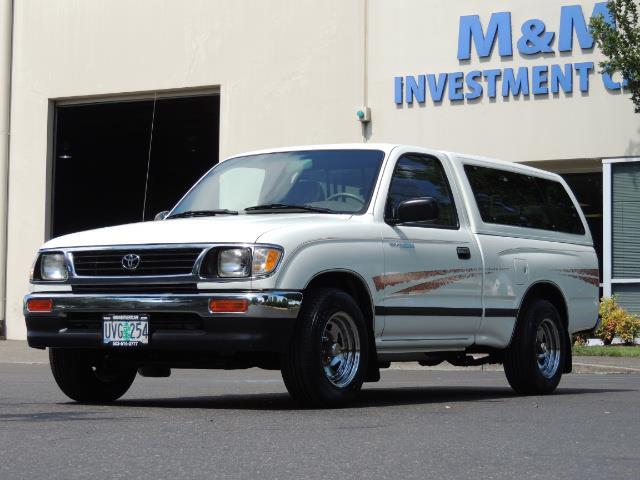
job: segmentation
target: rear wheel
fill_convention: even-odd
[[[105,403],[112,402],[124,395],[134,381],[137,371],[135,367],[125,367],[115,364],[110,364],[104,356],[92,351],[64,349],[49,349],[50,364],[55,381],[63,392],[72,399],[84,403]]]
[[[300,404],[306,406],[339,406],[355,398],[363,383],[368,359],[368,337],[363,315],[351,296],[342,291],[335,289],[321,288],[308,293],[305,297],[292,343],[282,362],[282,376],[289,393]]]
[[[519,394],[544,394],[553,392],[559,384],[568,354],[566,337],[567,331],[555,306],[546,300],[538,299],[526,306],[519,321],[512,341],[505,353],[504,368],[507,379],[512,388]]]

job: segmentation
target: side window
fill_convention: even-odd
[[[552,228],[557,231],[580,235],[584,235],[586,233],[582,222],[578,212],[562,184],[550,180],[537,178],[537,182],[544,204],[547,209]]]
[[[586,233],[577,210],[563,186],[558,182],[528,175],[490,168],[466,165],[465,172],[468,178],[483,221],[488,223],[555,231],[580,235]]]
[[[385,218],[393,218],[399,204],[404,201],[424,197],[432,197],[438,202],[439,210],[439,218],[433,221],[423,222],[415,224],[436,227],[455,228],[459,226],[454,202],[450,187],[444,170],[439,161],[435,158],[416,155],[407,155],[400,158],[396,165],[391,182],[385,212]]]

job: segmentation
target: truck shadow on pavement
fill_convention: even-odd
[[[30,422],[37,423],[60,422],[66,422],[77,421],[81,422],[92,421],[128,421],[125,419],[110,415],[105,415],[103,411],[91,411],[76,410],[72,411],[50,412],[21,413],[5,414],[0,414],[0,424],[4,422]],[[141,418],[143,417],[132,417],[134,418]]]
[[[547,396],[533,396],[527,397],[518,395],[508,388],[500,387],[401,387],[397,388],[378,388],[364,389],[355,401],[345,407],[349,409],[427,404],[477,402],[502,402],[512,399],[545,399],[550,402],[554,398],[572,395],[594,395],[634,391],[633,389],[573,388],[560,388],[554,394]],[[191,409],[233,410],[297,410],[301,408],[285,393],[268,393],[252,394],[232,394],[216,396],[121,400],[113,404],[113,406],[125,408],[133,407]]]

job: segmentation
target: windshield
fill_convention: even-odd
[[[302,207],[296,211],[325,211],[329,213],[344,213],[348,214],[363,213],[367,209],[384,155],[383,151],[371,150],[319,150],[272,153],[235,158],[220,163],[206,174],[172,211],[172,217],[183,216],[190,212],[209,212],[270,213],[296,210],[296,206]]]

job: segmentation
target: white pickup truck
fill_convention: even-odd
[[[366,381],[379,381],[379,369],[402,360],[433,366],[445,360],[456,365],[503,364],[507,379],[518,394],[545,394],[554,391],[563,373],[571,371],[571,334],[597,326],[599,269],[587,223],[574,196],[559,175],[512,163],[400,145],[332,145],[253,152],[223,161],[206,173],[170,212],[162,212],[154,221],[81,232],[50,240],[39,251],[32,270],[31,292],[23,301],[30,346],[49,349],[53,376],[66,395],[80,402],[112,402],[126,392],[136,376],[168,376],[173,368],[279,368],[291,396],[302,405],[335,406],[352,400]]]

